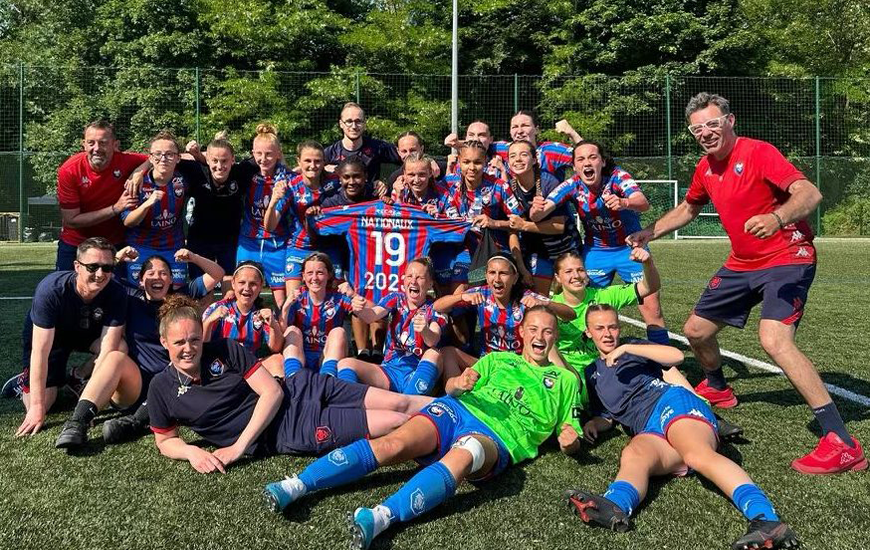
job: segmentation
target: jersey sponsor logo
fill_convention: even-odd
[[[336,449],[328,454],[328,458],[329,462],[337,466],[343,466],[349,463],[348,457],[342,449]]]
[[[662,412],[660,416],[660,423],[663,427],[670,417],[674,415],[674,410],[672,406],[667,406]]]
[[[418,488],[410,494],[410,507],[412,512],[416,515],[422,514],[425,510],[426,501],[425,496],[422,489]]]
[[[218,376],[222,375],[225,371],[225,366],[219,359],[215,359],[209,366],[209,372],[214,376]]]
[[[254,219],[260,220],[264,218],[265,211],[268,207],[270,202],[271,196],[269,195],[265,195],[260,201],[254,201],[250,208],[250,213]]]
[[[599,232],[603,231],[607,231],[613,229],[617,229],[623,225],[623,222],[619,219],[606,220],[601,216],[597,216],[590,221],[590,225],[594,230]]]
[[[710,281],[708,285],[708,288],[712,290],[716,289],[720,286],[721,282],[721,277],[718,276],[714,276]]]
[[[180,177],[176,177],[172,179],[172,185],[175,196],[180,198],[184,193],[184,180]]]
[[[315,440],[318,444],[322,444],[327,442],[331,439],[332,435],[331,430],[329,426],[320,426],[315,429]]]
[[[739,176],[743,174],[744,168],[744,163],[742,162],[738,162],[734,167],[734,173]]]
[[[115,169],[113,172],[113,176],[117,179],[119,179],[120,178],[122,173],[120,169]]]
[[[176,223],[177,219],[176,213],[171,213],[168,209],[164,209],[161,213],[152,219],[151,226],[155,228],[164,229],[170,228]]]

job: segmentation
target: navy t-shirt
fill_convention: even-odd
[[[77,276],[75,271],[58,271],[49,274],[39,283],[35,291],[31,309],[28,314],[27,323],[46,329],[55,329],[54,342],[85,349],[101,334],[103,327],[120,326],[125,323],[127,311],[126,295],[121,284],[114,280],[109,281],[106,287],[89,302],[85,303],[75,290]]]
[[[158,311],[163,302],[148,300],[143,288],[124,285],[128,296],[127,313],[127,320],[125,328],[125,337],[129,350],[128,355],[139,367],[143,371],[156,374],[164,370],[170,361],[167,350],[161,345],[158,328]],[[198,277],[190,282],[178,291],[195,299],[201,298],[207,294],[207,290],[203,281],[203,277]]]
[[[587,367],[585,372],[591,411],[594,415],[612,419],[624,426],[632,433],[638,433],[642,431],[652,411],[659,399],[671,386],[662,379],[662,366],[646,358],[627,353],[619,358],[614,366],[608,367],[603,359],[599,358]]]
[[[193,212],[188,231],[188,239],[210,242],[222,242],[233,243],[239,234],[242,214],[242,203],[244,192],[255,174],[259,173],[259,167],[251,160],[233,164],[227,180],[220,186],[215,183],[208,166],[192,160],[181,160],[177,169],[190,184],[189,195],[193,201]]]
[[[233,444],[248,424],[259,396],[246,382],[246,378],[255,372],[261,365],[258,359],[238,342],[224,339],[204,344],[201,360],[200,379],[193,381],[171,365],[153,378],[148,391],[148,409],[151,428],[155,433],[167,433],[180,426],[187,426],[209,443],[218,447],[225,447]],[[256,443],[245,452],[251,453],[255,451]]]
[[[523,231],[519,233],[522,249],[526,253],[537,253],[554,260],[562,253],[579,249],[579,235],[577,231],[574,211],[567,203],[556,208],[546,219],[561,216],[565,218],[565,228],[563,234],[545,234]],[[538,190],[534,187],[529,191],[525,191],[517,182],[511,182],[512,190],[526,213],[522,218],[529,219],[528,215],[532,202]],[[542,196],[546,198],[561,182],[549,172],[541,172],[541,186]]]
[[[345,149],[341,139],[325,148],[324,155],[326,164],[338,164],[345,159],[354,156],[359,157],[366,166],[367,181],[372,182],[380,178],[381,163],[390,163],[398,164],[402,162],[395,145],[375,138],[364,136],[361,147],[353,151]]]

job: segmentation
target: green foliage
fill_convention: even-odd
[[[826,236],[845,236],[866,235],[870,234],[870,197],[864,195],[849,197],[835,207],[827,211],[822,218],[823,231]]]

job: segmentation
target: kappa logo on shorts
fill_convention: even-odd
[[[343,449],[337,449],[329,453],[328,458],[329,462],[337,466],[344,466],[349,462],[348,458]]]
[[[331,439],[332,435],[331,429],[327,426],[320,426],[315,429],[315,439],[318,444],[325,443]]]
[[[716,289],[720,286],[721,282],[721,278],[718,276],[714,276],[710,281],[708,285],[708,288],[712,290]]]
[[[690,410],[688,414],[694,416],[703,418],[704,416],[702,412],[697,409],[692,408],[694,409]]]
[[[412,492],[410,499],[410,503],[411,511],[416,515],[422,514],[424,512],[426,503],[425,496],[422,490],[419,488]]]
[[[223,374],[225,370],[225,366],[219,359],[215,359],[209,366],[209,372],[214,376],[219,376]]]

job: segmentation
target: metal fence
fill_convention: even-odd
[[[144,150],[149,137],[162,128],[171,128],[183,140],[207,141],[216,131],[227,129],[239,152],[249,149],[256,124],[267,119],[277,126],[287,153],[302,139],[315,139],[327,144],[341,137],[336,123],[342,103],[355,100],[367,110],[371,135],[392,141],[403,130],[414,129],[422,135],[431,154],[446,154],[442,141],[450,131],[450,76],[442,75],[371,74],[339,69],[329,73],[246,72],[229,69],[99,68],[12,65],[0,67],[0,240],[49,240],[57,237],[61,217],[53,195],[58,164],[78,149],[84,124],[101,117],[113,121],[124,149]],[[516,75],[484,76],[460,76],[460,125],[479,119],[489,122],[496,139],[508,138],[509,119],[519,109],[535,110],[546,138],[561,139],[552,128],[557,120],[567,118],[583,136],[605,141],[636,178],[678,180],[684,193],[700,151],[685,128],[683,109],[690,97],[700,91],[712,91],[730,98],[740,134],[771,141],[819,185],[826,198],[811,221],[822,235],[860,235],[870,233],[870,79],[675,77],[657,79],[592,75],[554,78]],[[718,231],[714,223],[702,231]],[[662,196],[663,206],[674,198]]]

